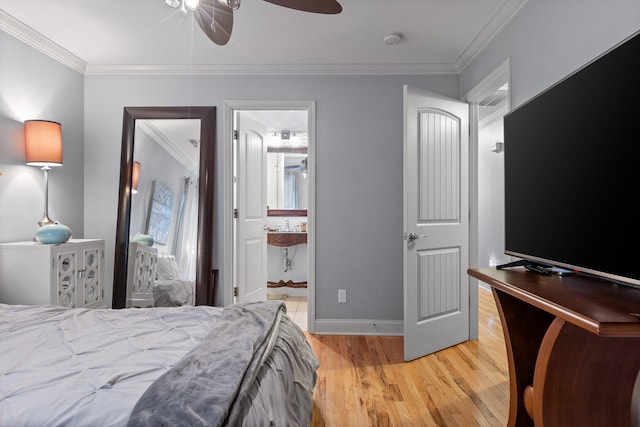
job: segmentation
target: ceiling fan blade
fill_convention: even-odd
[[[270,3],[285,7],[302,11],[325,14],[339,14],[342,10],[342,6],[335,0],[264,0]]]
[[[206,35],[217,45],[225,45],[229,40],[231,36],[233,25],[233,10],[222,4],[217,0],[200,0],[194,14],[197,22]]]

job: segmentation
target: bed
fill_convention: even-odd
[[[309,426],[313,410],[312,391],[316,381],[317,360],[302,331],[289,319],[282,301],[266,301],[257,303],[236,304],[223,308],[201,306],[113,309],[69,309],[53,306],[25,306],[0,304],[0,426],[6,426],[221,426]]]
[[[195,291],[195,281],[189,280],[181,279],[177,263],[174,256],[168,255],[158,255],[156,262],[156,271],[155,280],[153,284],[153,292],[154,306],[159,307],[169,307],[187,305],[194,305]]]

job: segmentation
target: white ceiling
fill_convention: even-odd
[[[182,15],[179,10],[169,8],[163,0],[0,0],[0,28],[85,74],[137,73],[273,73],[296,74],[314,73],[331,74],[432,74],[458,72],[471,60],[517,11],[526,0],[339,0],[344,10],[338,15],[324,15],[292,10],[259,0],[245,0],[234,14],[234,26],[231,39],[226,46],[217,46],[207,38],[195,21],[192,14]],[[399,31],[404,37],[398,45],[388,45],[383,42],[384,34]]]
[[[219,46],[210,41],[196,23],[192,13],[186,15],[167,6],[164,0],[0,0],[0,29],[12,35],[73,69],[85,74],[128,74],[132,73],[159,74],[263,74],[435,74],[460,72],[521,7],[527,0],[339,0],[344,10],[339,15],[324,15],[292,10],[259,0],[245,0],[234,14],[234,28],[228,45]],[[283,129],[306,130],[306,112],[256,111],[249,113],[273,132]],[[180,129],[177,136],[167,123],[155,123],[155,128],[181,150],[194,151],[188,139],[199,139],[197,128]],[[403,39],[396,45],[384,44],[384,35],[391,32],[400,32]]]
[[[242,113],[263,124],[269,132],[279,132],[283,130],[298,131],[308,131],[308,122],[307,111],[297,110],[245,110]]]

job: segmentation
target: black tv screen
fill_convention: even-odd
[[[640,74],[634,63],[640,56],[640,32],[625,41],[506,115],[504,119],[505,193],[505,252],[510,255],[547,265],[567,268],[604,277],[635,286],[640,286],[640,212],[635,210],[640,197]]]

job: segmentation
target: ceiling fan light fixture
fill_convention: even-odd
[[[189,7],[194,13],[195,20],[209,39],[219,46],[225,45],[229,41],[233,26],[233,12],[239,8],[241,0],[200,0],[199,3],[195,0],[181,0],[183,14],[187,14],[187,2],[191,3]],[[292,9],[324,14],[333,14],[340,13],[342,9],[341,5],[335,0],[265,0],[267,2]]]
[[[284,7],[307,12],[325,14],[338,14],[342,12],[342,6],[335,0],[264,0],[270,3]]]
[[[184,0],[184,2],[187,8],[192,11],[196,9],[198,5],[199,0]]]
[[[237,10],[240,6],[241,2],[241,0],[218,0],[221,4],[233,10]]]

